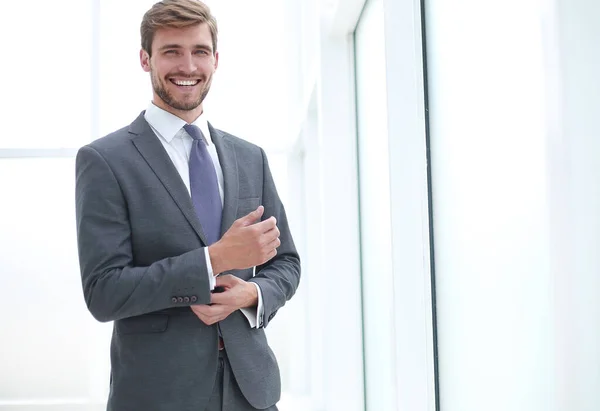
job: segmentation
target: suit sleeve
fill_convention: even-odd
[[[188,306],[192,304],[208,304],[210,300],[209,283],[205,253],[202,247],[181,255],[157,261],[146,267],[134,266],[131,241],[131,228],[126,200],[118,181],[110,166],[98,151],[88,145],[79,150],[76,159],[76,226],[81,277],[85,302],[92,315],[100,322],[112,321],[174,307]]]
[[[280,238],[281,244],[275,257],[263,265],[257,267],[256,274],[251,280],[259,285],[263,301],[263,310],[262,327],[266,327],[276,314],[277,310],[283,306],[295,293],[299,283],[301,270],[299,257],[294,244],[284,207],[278,195],[272,176],[265,153],[261,150],[263,161],[263,205],[265,209],[263,220],[273,216],[277,219],[277,225],[280,231]]]

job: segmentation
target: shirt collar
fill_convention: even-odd
[[[155,105],[152,101],[147,108],[145,114],[146,120],[169,144],[173,139],[182,129],[186,122],[180,118]],[[206,117],[203,112],[192,124],[198,126],[205,137],[207,145],[211,144],[210,138],[207,137],[211,135],[210,134]]]

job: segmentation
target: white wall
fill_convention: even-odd
[[[600,24],[600,3],[588,0],[559,0],[549,5],[549,13],[554,12],[554,22],[557,29],[553,40],[557,51],[552,55],[555,66],[551,80],[557,91],[551,95],[552,114],[556,114],[551,136],[550,154],[555,174],[553,189],[552,210],[555,224],[552,231],[553,270],[557,289],[555,310],[557,351],[556,360],[557,409],[561,411],[591,411],[600,408],[600,265],[600,139],[600,118],[597,111],[600,106]]]

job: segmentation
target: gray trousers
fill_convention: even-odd
[[[251,406],[244,397],[239,388],[231,369],[225,350],[220,351],[218,363],[218,370],[216,379],[211,397],[207,407],[205,411],[257,411],[257,409]],[[263,411],[278,411],[276,405],[268,408]]]

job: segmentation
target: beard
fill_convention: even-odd
[[[212,79],[212,76],[207,78],[206,76],[201,76],[201,83],[205,84],[198,99],[189,101],[176,99],[167,89],[164,82],[169,80],[161,80],[152,69],[151,71],[151,80],[154,91],[166,104],[174,109],[184,111],[190,111],[195,109],[201,105],[209,92]],[[185,75],[178,75],[179,78],[185,78]]]

